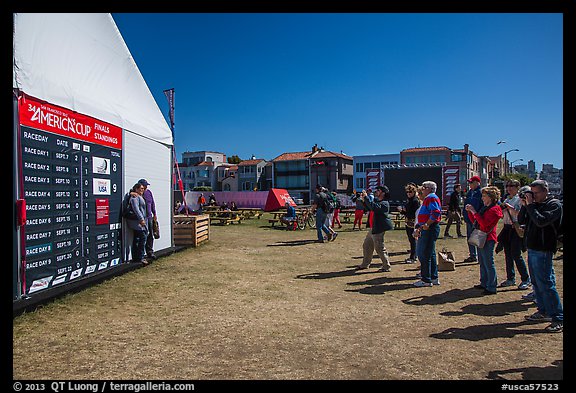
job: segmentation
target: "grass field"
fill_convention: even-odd
[[[247,220],[237,225],[211,227],[211,239],[197,248],[191,248],[159,259],[150,265],[57,300],[13,319],[13,379],[33,380],[38,379],[181,379],[192,380],[235,379],[257,380],[261,379],[476,380],[558,380],[563,378],[563,333],[551,334],[542,330],[547,324],[526,322],[524,316],[536,311],[534,303],[520,299],[526,292],[513,287],[503,288],[494,296],[484,296],[474,287],[479,277],[479,264],[461,262],[467,255],[466,239],[439,239],[437,248],[447,247],[456,254],[456,271],[440,273],[441,285],[430,288],[414,288],[417,265],[403,263],[408,245],[404,229],[386,232],[386,246],[391,256],[392,272],[377,272],[381,262],[375,257],[373,268],[357,272],[353,269],[361,260],[364,231],[352,231],[350,223],[345,224],[336,241],[323,244],[312,243],[317,234],[311,229],[292,231],[271,229],[265,215],[260,219]],[[558,291],[563,295],[563,259],[555,260]],[[496,256],[498,282],[505,280],[504,257],[502,253]]]

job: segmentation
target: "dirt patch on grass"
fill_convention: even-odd
[[[347,223],[334,243],[314,244],[315,230],[291,231],[271,229],[265,217],[237,225],[211,228],[211,240],[198,248],[185,250],[160,259],[148,266],[55,301],[35,311],[13,318],[13,374],[15,379],[348,379],[420,380],[487,379],[563,379],[563,333],[549,334],[542,329],[547,325],[526,322],[523,317],[535,311],[535,305],[520,298],[526,292],[513,287],[501,289],[496,296],[484,296],[472,286],[478,283],[479,267],[476,263],[461,263],[467,255],[466,239],[439,239],[438,249],[445,245],[455,252],[458,261],[456,271],[440,273],[441,285],[430,288],[414,288],[417,265],[404,263],[408,244],[404,230],[388,231],[385,244],[391,254],[392,272],[378,273],[379,261],[375,256],[373,268],[356,272],[354,268],[361,260],[361,245],[366,232],[353,231]],[[561,258],[555,262],[558,291],[563,295],[563,262]],[[495,257],[499,281],[505,279],[504,256]]]

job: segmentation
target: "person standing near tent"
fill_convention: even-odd
[[[205,204],[206,206],[206,200],[202,193],[200,193],[200,194],[197,201],[198,206],[198,210],[201,215],[202,213],[202,209]]]
[[[157,215],[156,211],[154,198],[152,193],[147,187],[151,184],[145,179],[140,179],[138,182],[144,186],[144,192],[142,196],[146,203],[146,217],[148,232],[146,240],[145,248],[146,254],[147,259],[153,260],[157,258],[156,257],[153,246],[154,242],[154,230],[153,232],[154,225],[157,225]],[[156,220],[156,224],[154,223]]]
[[[133,232],[133,238],[131,251],[132,257],[132,263],[140,263],[145,266],[149,263],[144,257],[145,253],[146,240],[148,233],[148,229],[146,219],[146,203],[143,197],[145,186],[138,182],[133,187],[131,192],[138,194],[135,197],[132,193],[129,201],[131,208],[137,218],[127,219],[127,225]]]

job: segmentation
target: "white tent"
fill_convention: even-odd
[[[13,86],[30,95],[89,116],[105,121],[134,133],[168,145],[172,145],[172,134],[117,27],[110,14],[14,14],[14,47]]]
[[[160,226],[161,237],[155,241],[155,250],[172,248],[172,184],[172,150],[173,140],[171,131],[110,14],[44,13],[38,14],[20,13],[14,15],[13,48],[13,87],[17,92],[92,118],[109,123],[122,129],[122,192],[126,191],[141,178],[146,178],[154,195]]]

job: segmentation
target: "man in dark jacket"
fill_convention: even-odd
[[[449,230],[453,222],[456,224],[456,231],[458,237],[463,237],[461,230],[461,214],[462,210],[461,185],[456,183],[454,186],[454,190],[451,195],[448,208],[448,220],[445,228],[444,235],[445,238],[452,237],[449,233]]]
[[[520,195],[522,207],[518,215],[518,223],[525,225],[525,239],[528,252],[528,264],[538,310],[539,311],[525,318],[530,321],[543,322],[552,322],[545,330],[551,332],[561,332],[563,328],[563,310],[562,303],[556,288],[556,282],[552,256],[556,252],[557,240],[557,234],[563,211],[560,201],[548,195],[548,183],[543,180],[536,180],[530,184],[531,191]]]
[[[360,270],[369,268],[373,255],[375,250],[382,262],[382,267],[380,271],[385,272],[389,272],[391,268],[389,258],[384,243],[384,235],[385,231],[392,229],[393,226],[389,217],[390,207],[388,200],[389,198],[389,189],[385,186],[376,186],[374,193],[374,198],[371,202],[366,191],[362,191],[360,198],[363,202],[366,209],[373,212],[373,219],[372,226],[369,228],[363,244],[363,262],[355,269]]]
[[[481,180],[479,176],[472,176],[468,181],[470,188],[466,195],[464,203],[464,207],[469,204],[473,206],[476,211],[480,211],[481,207],[483,206],[481,190],[480,185]],[[463,210],[462,212],[466,226],[467,238],[469,238],[474,229],[474,224],[470,220],[467,211]],[[464,260],[464,262],[477,262],[477,250],[475,246],[468,244],[469,252],[469,257]]]

